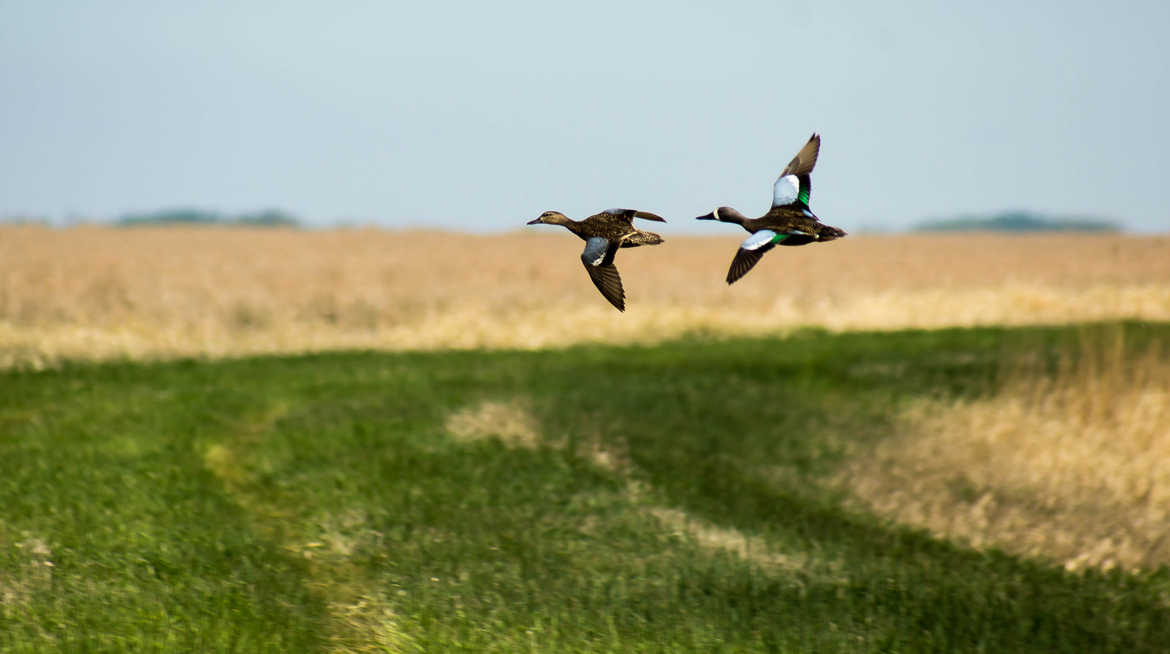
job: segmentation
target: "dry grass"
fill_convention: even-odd
[[[997,546],[1011,551],[1053,558],[1072,570],[1084,566],[1142,568],[1170,564],[1170,394],[1170,361],[1154,348],[1140,354],[1128,353],[1119,335],[1111,341],[1086,340],[1079,355],[1066,355],[1056,376],[1044,375],[1034,363],[1014,366],[997,394],[979,401],[916,406],[904,416],[905,437],[879,444],[874,452],[866,452],[842,479],[865,504],[895,519],[980,546]]]
[[[539,428],[539,422],[532,411],[530,399],[522,397],[514,397],[507,400],[487,400],[452,411],[444,421],[445,430],[458,442],[470,442],[495,438],[508,447],[526,449],[536,449],[543,445],[560,448],[569,448],[569,441],[564,434],[544,435]],[[622,444],[605,443],[600,434],[587,432],[574,439],[574,453],[603,469],[626,475],[630,466],[628,452]]]
[[[612,310],[592,287],[578,261],[581,243],[563,231],[489,236],[412,231],[82,227],[58,230],[12,225],[0,228],[0,366],[41,365],[62,358],[209,356],[347,348],[538,347],[584,341],[654,341],[696,330],[749,334],[815,324],[838,330],[990,324],[1054,323],[1115,318],[1170,319],[1170,238],[1104,235],[995,236],[991,235],[854,236],[828,244],[778,250],[732,288],[721,281],[742,234],[729,228],[712,237],[668,237],[666,245],[623,251],[619,259],[631,308],[624,315]]]
[[[0,525],[0,547],[7,549],[11,547],[15,556],[7,552],[3,553],[22,563],[11,574],[0,572],[0,618],[9,618],[25,610],[31,597],[37,594],[49,592],[52,586],[53,569],[52,552],[46,542],[39,538],[25,533],[21,541],[9,542],[2,525]]]
[[[701,548],[713,552],[725,552],[760,566],[767,571],[778,570],[811,573],[814,567],[807,553],[789,555],[777,552],[769,546],[764,539],[745,534],[739,530],[713,525],[677,509],[656,506],[649,509],[649,514],[655,518],[661,526],[678,536],[688,538]]]
[[[485,401],[473,407],[467,407],[451,413],[445,421],[445,428],[458,441],[467,442],[491,438],[497,438],[508,446],[529,449],[536,449],[542,440],[536,421],[525,401],[517,398],[508,402],[496,401]]]

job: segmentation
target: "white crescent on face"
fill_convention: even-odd
[[[798,197],[800,185],[799,178],[795,175],[790,174],[779,177],[774,185],[773,207],[786,205],[795,201]]]

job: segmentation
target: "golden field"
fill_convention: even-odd
[[[625,281],[628,309],[623,315],[608,305],[591,285],[579,261],[582,243],[561,229],[541,228],[502,236],[364,229],[326,231],[196,227],[120,228],[0,226],[0,366],[40,366],[62,358],[211,356],[349,348],[542,347],[588,341],[643,342],[665,339],[696,330],[735,334],[767,333],[808,325],[838,330],[1068,322],[1120,318],[1170,320],[1170,237],[1110,235],[852,235],[837,242],[774,250],[746,277],[730,288],[722,279],[744,232],[729,228],[705,237],[667,236],[664,245],[623,250],[616,261]]]

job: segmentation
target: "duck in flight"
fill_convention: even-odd
[[[633,225],[633,218],[664,222],[663,218],[652,213],[630,209],[610,209],[578,221],[571,219],[558,211],[546,211],[527,225],[544,224],[561,225],[585,241],[585,247],[581,259],[593,283],[605,298],[620,311],[625,310],[625,294],[614,260],[617,250],[621,248],[661,244],[664,239],[658,234],[637,229]]]
[[[774,184],[772,206],[766,214],[758,218],[748,218],[733,208],[724,206],[696,219],[701,220],[715,220],[739,225],[752,234],[741,243],[726,277],[727,284],[735,282],[752,269],[765,253],[776,245],[798,246],[817,241],[827,241],[846,236],[845,230],[821,223],[809,207],[811,184],[810,175],[816,163],[821,141],[820,136],[814,133],[809,140],[786,167]]]

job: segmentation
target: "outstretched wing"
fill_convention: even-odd
[[[792,174],[796,175],[807,175],[811,173],[817,161],[821,139],[819,134],[813,133],[808,141],[791,161],[781,174],[784,175]]]
[[[811,173],[816,163],[819,152],[820,142],[820,136],[814,133],[809,140],[785,168],[774,184],[773,207],[787,206],[791,205],[797,209],[807,209],[811,190]]]
[[[584,266],[595,286],[608,301],[620,311],[624,311],[624,291],[620,277],[613,261],[619,245],[601,237],[592,237],[587,239],[585,249],[581,257]]]
[[[771,230],[758,230],[743,241],[732,262],[726,278],[727,283],[731,284],[745,275],[757,264],[764,254],[786,238],[788,234],[778,234]]]
[[[625,217],[631,221],[635,218],[639,218],[647,220],[662,222],[666,222],[665,219],[653,213],[632,209],[612,208],[604,211],[603,213]]]

